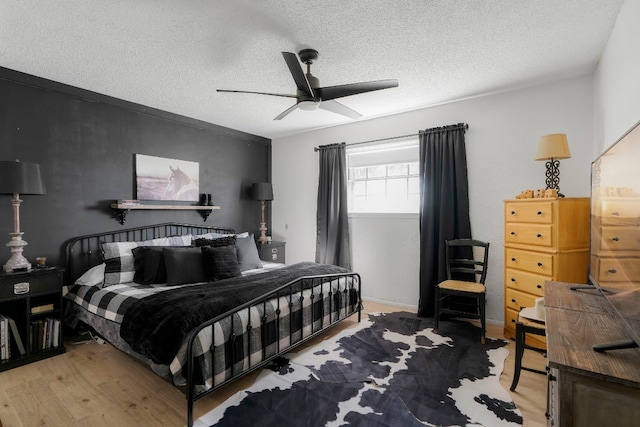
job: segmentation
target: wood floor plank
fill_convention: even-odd
[[[67,345],[67,353],[8,371],[0,372],[0,427],[62,426],[82,426],[103,427],[136,425],[141,427],[172,426],[184,426],[186,421],[186,399],[181,392],[138,361],[109,345],[89,344]],[[546,407],[546,376],[523,371],[517,389],[510,394],[523,414],[525,427],[541,427],[547,425],[544,414]],[[229,385],[196,402],[194,412],[196,418],[213,409],[229,397],[252,383],[258,375],[257,371]],[[511,340],[507,347],[510,353],[505,363],[505,368],[500,380],[503,387],[508,390],[513,376],[515,344]],[[343,330],[358,325],[354,316],[315,338],[314,342],[322,341]],[[524,365],[543,370],[547,361],[537,352],[525,351]],[[387,312],[402,310],[395,307],[365,301],[365,312]],[[488,325],[487,336],[502,338],[502,325]]]

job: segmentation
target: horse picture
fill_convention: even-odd
[[[199,163],[137,154],[136,159],[136,174],[137,198],[141,200],[186,201],[199,201]]]

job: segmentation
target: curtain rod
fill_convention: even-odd
[[[420,133],[415,133],[411,134],[404,135],[391,137],[377,139],[358,142],[352,143],[345,143],[346,146],[350,146],[357,145],[373,143],[377,142],[388,141],[392,140],[405,138],[409,137],[418,136]],[[469,126],[468,124],[464,124],[460,123],[460,124],[452,126],[463,126],[465,131],[468,130]],[[441,130],[449,127],[447,126],[443,127],[433,128],[435,130]],[[319,151],[320,147],[314,147],[315,152]],[[420,131],[423,132],[425,131]]]

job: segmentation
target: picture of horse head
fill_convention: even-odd
[[[170,165],[171,174],[169,178],[169,182],[164,192],[166,200],[183,200],[187,201],[194,200],[198,200],[199,190],[198,186],[194,182],[186,173],[181,170],[179,166],[174,168]]]
[[[187,161],[136,154],[136,174],[137,198],[141,200],[186,201],[199,201],[199,163]]]

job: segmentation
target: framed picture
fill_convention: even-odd
[[[188,161],[136,154],[135,158],[136,164],[136,190],[138,200],[175,201],[199,201],[199,163]]]

